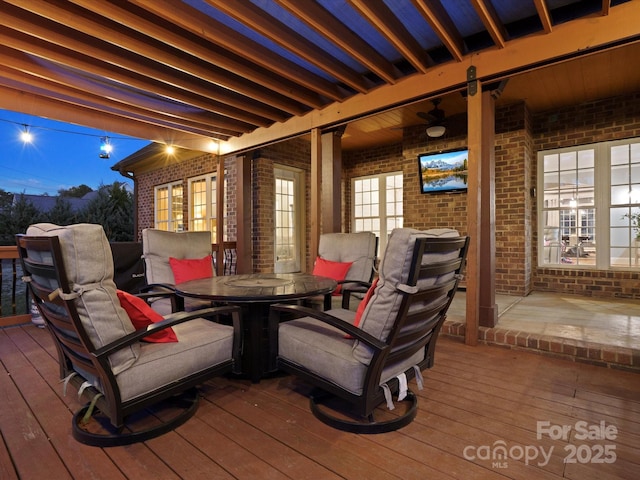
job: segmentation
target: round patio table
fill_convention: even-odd
[[[297,302],[306,298],[331,293],[337,286],[336,281],[330,278],[302,273],[279,274],[275,273],[220,276],[183,282],[175,286],[176,294],[182,297],[205,299],[218,303],[239,305],[242,309],[244,344],[242,355],[242,369],[255,383],[266,373],[265,365],[268,365],[267,351],[268,339],[268,319],[270,305],[274,303]]]

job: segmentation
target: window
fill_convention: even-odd
[[[639,267],[640,220],[640,139],[633,143],[626,143],[610,146],[610,171],[611,175],[610,188],[611,195],[610,210],[610,258],[613,266]]]
[[[636,231],[634,218],[640,219],[640,140],[624,140],[542,152],[538,153],[539,191],[543,192],[538,204],[539,218],[539,265],[561,265],[568,268],[582,267],[603,269],[638,266],[638,248],[635,243]]]
[[[155,228],[162,230],[178,232],[184,230],[183,215],[183,187],[181,183],[174,183],[157,186],[154,191],[154,210]]]
[[[210,231],[214,240],[216,239],[218,222],[216,217],[217,213],[217,186],[215,173],[199,177],[189,179],[189,225],[191,231]],[[227,205],[225,201],[224,208],[224,221],[226,221],[226,213]],[[227,191],[225,178],[225,192]]]
[[[383,252],[386,245],[387,239],[393,228],[401,228],[403,224],[403,177],[402,173],[395,172],[374,176],[354,178],[352,182],[352,203],[353,207],[352,228],[353,232],[368,231],[374,232],[379,239],[379,251]]]

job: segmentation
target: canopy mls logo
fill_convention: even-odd
[[[573,442],[590,442],[588,443],[569,443],[563,447],[562,463],[580,463],[584,464],[613,463],[617,460],[616,445],[612,443],[603,443],[616,441],[618,434],[617,427],[602,421],[597,424],[590,424],[585,421],[579,421],[572,425],[553,424],[549,421],[538,421],[536,427],[536,440],[542,440],[546,438],[554,441]],[[525,465],[534,465],[540,467],[548,465],[554,454],[555,445],[524,445],[516,444],[510,445],[504,440],[496,440],[492,445],[466,446],[463,451],[463,455],[466,460],[490,461],[492,468],[508,468],[510,460],[517,461],[523,461]]]

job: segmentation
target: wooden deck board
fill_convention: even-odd
[[[222,376],[202,386],[200,407],[195,417],[171,433],[142,444],[102,449],[79,444],[70,435],[72,412],[81,406],[72,390],[64,397],[58,375],[56,352],[47,331],[29,325],[0,330],[0,479],[48,478],[197,479],[396,479],[542,479],[635,479],[640,468],[640,375],[633,373],[608,369],[519,351],[486,346],[469,347],[451,338],[440,338],[435,368],[424,372],[425,390],[417,391],[414,380],[410,385],[420,398],[417,420],[399,431],[381,435],[355,435],[337,431],[317,421],[308,408],[307,388],[293,377],[283,376],[267,379],[258,384]],[[574,428],[567,439],[537,438],[537,421],[573,426],[580,420],[592,425],[604,421],[620,430],[615,440],[576,440]],[[492,459],[466,458],[481,447],[493,448],[500,441],[509,448],[531,446],[553,451],[547,464],[511,458],[501,464]],[[615,445],[616,462],[563,464],[569,446],[605,444]]]

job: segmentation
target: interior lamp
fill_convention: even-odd
[[[111,151],[112,153],[113,148],[109,141],[109,137],[101,137],[100,142],[100,147],[99,158],[108,159],[110,156]]]
[[[434,126],[429,126],[426,130],[426,132],[429,137],[436,138],[440,137],[444,135],[446,131],[445,127],[441,125],[432,125]]]

